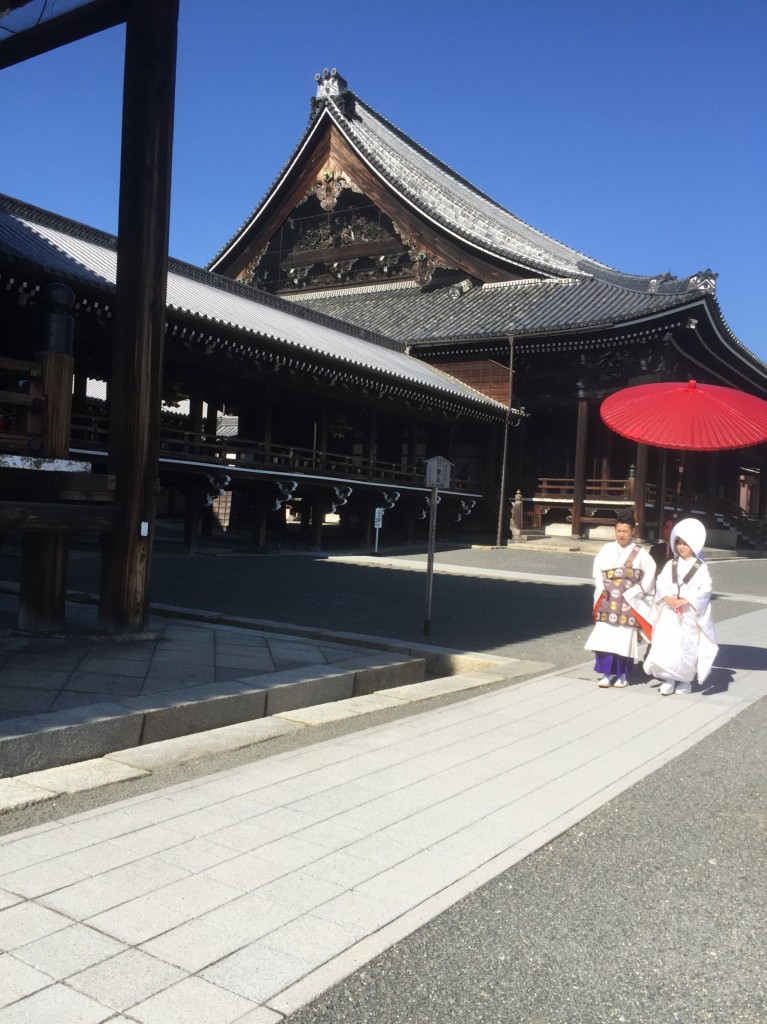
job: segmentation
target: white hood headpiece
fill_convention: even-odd
[[[686,518],[675,524],[670,537],[670,544],[672,551],[676,555],[676,539],[682,539],[689,545],[697,558],[703,558],[702,553],[706,540],[706,530],[703,524],[699,520],[692,518]]]

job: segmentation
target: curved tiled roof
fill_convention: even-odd
[[[353,324],[364,325],[374,330],[383,330],[407,344],[424,341],[444,341],[510,335],[521,336],[610,326],[655,314],[701,299],[701,293],[678,295],[644,293],[592,278],[534,280],[470,287],[466,290],[445,285],[423,290],[414,285],[409,287],[382,287],[299,295],[293,302]]]
[[[365,371],[398,383],[425,388],[449,398],[484,406],[489,413],[506,408],[447,374],[405,353],[403,344],[332,320],[223,278],[176,261],[171,261],[167,285],[167,308],[209,324],[232,329],[328,360],[350,371]],[[110,291],[114,288],[117,261],[116,238],[0,195],[0,255],[54,274],[61,279],[87,283]]]
[[[422,216],[459,241],[519,269],[527,269],[538,275],[560,278],[592,278],[640,292],[681,295],[697,291],[703,278],[712,291],[715,277],[709,269],[680,280],[667,273],[651,276],[626,274],[585,255],[538,230],[498,204],[384,118],[347,88],[342,78],[335,72],[328,77],[338,85],[335,90],[321,90],[321,98],[314,101],[313,117],[292,155],[260,204],[209,264],[212,268],[244,235],[272,204],[275,194],[297,159],[317,133],[325,118],[329,118],[350,145],[392,191]]]
[[[381,330],[410,346],[514,337],[521,341],[560,335],[571,338],[597,331],[616,332],[652,322],[667,313],[666,321],[689,321],[691,330],[679,332],[675,344],[682,356],[724,384],[767,393],[767,365],[744,346],[728,328],[715,297],[703,291],[680,294],[644,293],[592,278],[535,280],[473,286],[459,275],[444,273],[426,290],[410,282],[320,293],[302,293],[291,301],[347,322]],[[697,323],[706,333],[706,341],[697,333]]]
[[[678,294],[690,290],[691,277],[679,280],[666,273],[655,277],[625,274],[585,255],[541,232],[502,207],[407,136],[358,98],[354,97],[353,104],[326,99],[326,108],[335,123],[363,157],[405,200],[447,231],[494,255],[548,275],[595,278],[641,291],[660,289]]]

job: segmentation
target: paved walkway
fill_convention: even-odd
[[[5,836],[0,842],[0,1000],[0,1024],[47,1021],[63,1024],[133,1021],[142,1024],[272,1024],[298,1007],[702,738],[767,693],[767,608],[719,624],[720,657],[707,685],[688,696],[662,697],[644,680],[623,691],[599,691],[589,664],[548,674],[456,703],[401,718]]]
[[[1,635],[15,626],[18,598],[13,584],[0,582],[0,721],[16,719],[23,716],[54,713],[94,704],[170,693],[185,688],[204,686],[306,666],[331,665],[371,651],[365,647],[302,635],[262,631],[215,623],[151,616],[146,634],[126,638],[106,636],[98,632],[96,606],[85,603],[67,603],[67,625],[63,636]]]

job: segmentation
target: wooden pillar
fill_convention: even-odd
[[[415,537],[417,526],[417,521],[414,514],[414,501],[411,499],[406,502],[407,514],[404,530],[404,537],[405,541],[408,545],[412,545],[415,541]]]
[[[663,449],[661,457],[658,478],[656,503],[657,537],[659,541],[663,536],[663,529],[667,514],[665,508],[668,470],[668,454],[666,449]]]
[[[506,423],[505,418],[502,425],[494,422],[487,425],[486,430],[485,442],[483,446],[483,457],[482,471],[488,494],[495,492],[500,493],[500,468],[498,461],[499,442],[502,447],[506,429]]]
[[[265,503],[263,495],[259,494],[259,499],[256,514],[256,522],[254,534],[254,541],[260,547],[265,547],[268,535],[269,511]]]
[[[605,435],[605,446],[602,457],[601,464],[601,477],[603,481],[611,479],[612,475],[611,468],[611,463],[613,436],[612,432],[603,423],[602,431]]]
[[[574,468],[574,489],[572,511],[572,536],[580,536],[582,528],[581,524],[586,484],[586,460],[588,425],[588,401],[583,391],[579,390],[579,396],[577,415],[576,438]]]
[[[84,413],[87,402],[87,371],[83,368],[82,372],[76,373],[74,377],[72,398],[74,410],[80,413]]]
[[[319,429],[319,434],[317,440],[318,451],[315,454],[316,468],[324,470],[327,463],[328,441],[328,427],[329,419],[327,398],[323,396],[321,404],[321,409]]]
[[[205,499],[205,495],[199,481],[189,481],[183,489],[184,497],[184,546],[187,551],[193,552],[198,545],[201,534],[201,513],[202,505]]]
[[[197,454],[201,451],[200,436],[205,430],[203,414],[204,394],[204,380],[202,367],[198,364],[195,370],[190,391],[190,428],[194,436],[193,449]]]
[[[447,430],[445,458],[452,463],[454,463],[454,457],[455,435],[456,429],[455,420],[450,420]],[[453,473],[460,467],[453,466]]]
[[[707,483],[706,508],[707,517],[712,527],[715,522],[718,482],[718,465],[719,461],[717,452],[710,452],[705,457],[708,464]],[[749,510],[755,513],[758,509],[758,499],[755,508]]]
[[[367,548],[373,547],[374,515],[374,510],[376,506],[374,496],[368,491],[366,491],[360,501],[362,520],[362,534],[361,545]],[[379,543],[381,534],[379,532]]]
[[[271,382],[268,382],[266,387],[263,406],[263,411],[262,434],[265,455],[268,456],[272,442],[273,414],[273,406],[274,402]]]
[[[648,453],[647,444],[637,443],[636,472],[634,491],[634,515],[637,525],[636,536],[641,539],[646,536],[645,525],[645,514],[646,498]]]
[[[70,428],[72,395],[73,357],[68,354],[47,351],[38,353],[37,358],[41,365],[43,390],[46,398],[45,430],[43,452],[46,458],[69,458]]]
[[[315,516],[315,497],[313,491],[309,491],[302,494],[299,507],[300,511],[299,534],[300,542],[303,547],[310,549],[313,544],[313,532]],[[283,529],[283,533],[287,533],[286,513],[286,509],[284,505],[279,514],[284,525]]]
[[[203,428],[209,440],[213,439],[216,435],[218,423],[218,409],[220,394],[220,387],[217,382],[212,384],[209,381],[205,386],[203,397],[207,402],[207,412],[203,424]]]
[[[320,493],[316,493],[312,500],[312,548],[317,551],[322,550],[322,531],[324,515],[326,510],[326,502]]]
[[[408,464],[414,468],[416,464],[418,456],[418,448],[419,422],[417,417],[413,417],[410,422],[408,428]]]
[[[678,517],[683,508],[683,504],[687,482],[685,478],[686,462],[686,453],[682,452],[679,456],[675,457],[675,499],[674,518]]]
[[[42,455],[47,458],[69,459],[69,451],[74,363],[71,353],[75,322],[69,312],[75,302],[75,295],[67,285],[55,284],[44,288],[43,299],[50,309],[45,315],[43,330],[46,350],[38,353],[36,357],[41,366],[42,391],[46,401],[43,429],[43,444]],[[66,582],[69,540],[64,532],[24,533],[22,539],[18,628],[28,632],[46,632],[62,628],[65,622]]]
[[[112,383],[114,387],[110,428],[110,469],[115,475],[120,521],[118,531],[104,542],[99,614],[100,625],[109,632],[128,633],[143,630],[147,625],[157,479],[168,252],[170,189],[178,9],[178,0],[133,0],[126,21],[126,35]]]
[[[373,472],[373,466],[377,459],[378,439],[378,422],[377,413],[374,407],[371,407],[369,411],[368,426],[368,446],[367,456],[370,466],[370,471]]]

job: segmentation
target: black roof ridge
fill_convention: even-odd
[[[215,288],[290,314],[295,317],[395,351],[405,352],[404,344],[384,335],[310,309],[268,293],[259,291],[250,286],[169,256],[168,261],[168,272]],[[10,196],[0,193],[0,208],[8,213],[65,233],[78,239],[117,252],[117,236]],[[104,280],[103,287],[113,292],[115,287],[111,282]]]
[[[102,246],[113,251],[117,252],[117,236],[113,234],[91,226],[84,223],[0,192],[0,208],[11,214],[29,219],[46,227],[57,229],[65,229],[68,234],[83,241]]]

